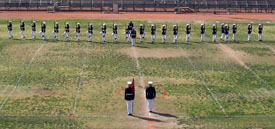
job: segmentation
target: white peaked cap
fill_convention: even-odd
[[[103,25],[106,25],[106,23],[103,23]]]
[[[152,81],[148,81],[148,84],[153,84],[153,82]]]
[[[224,25],[224,23],[220,23],[223,25]]]
[[[24,20],[20,21],[23,22],[24,22]]]
[[[133,83],[130,81],[128,81],[127,84],[130,85]]]
[[[263,24],[258,24],[261,25]]]
[[[44,24],[46,24],[45,20],[43,23]]]
[[[36,21],[33,21],[34,24]]]
[[[213,26],[216,26],[216,24],[213,24]]]
[[[58,22],[55,23],[58,24]]]
[[[178,25],[173,25],[176,26]]]
[[[153,26],[154,26],[154,24],[150,25]]]
[[[80,25],[80,23],[76,23],[79,25]]]
[[[186,25],[189,26],[189,24]]]
[[[161,25],[164,27],[166,25]]]
[[[140,24],[140,26],[143,26],[143,24]]]
[[[11,22],[13,21],[8,21]]]
[[[200,24],[203,25],[205,24]]]
[[[237,24],[232,24],[235,25]]]

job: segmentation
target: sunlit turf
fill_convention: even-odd
[[[78,118],[86,115],[91,117],[95,115],[113,116],[109,118],[98,118],[100,128],[105,121],[119,122],[120,118],[126,116],[126,107],[123,98],[118,95],[118,91],[126,86],[126,82],[134,77],[138,81],[138,71],[136,67],[136,60],[120,50],[132,48],[123,36],[125,24],[129,21],[123,20],[105,21],[101,20],[57,20],[61,25],[59,37],[60,41],[55,41],[50,33],[53,29],[54,20],[47,20],[47,33],[48,41],[42,41],[39,35],[37,40],[31,40],[30,24],[32,20],[26,20],[27,29],[26,34],[27,39],[21,39],[18,25],[19,19],[13,20],[15,40],[9,40],[6,31],[0,31],[0,102],[5,104],[0,111],[1,119],[0,128],[86,128],[93,127],[92,119]],[[172,23],[157,23],[157,43],[150,44],[150,23],[146,21],[134,21],[135,25],[145,24],[147,33],[145,42],[141,43],[137,40],[136,47],[142,50],[147,49],[154,51],[161,49],[170,49],[165,53],[160,53],[146,57],[138,57],[141,67],[141,71],[145,81],[153,80],[155,87],[165,89],[169,94],[163,98],[156,98],[155,111],[168,113],[178,116],[197,116],[201,118],[179,118],[179,125],[186,124],[193,128],[199,126],[213,128],[227,127],[238,128],[250,128],[254,127],[271,128],[275,126],[272,120],[266,122],[267,116],[275,116],[274,90],[275,86],[274,54],[267,46],[257,42],[257,25],[254,26],[253,42],[247,42],[246,24],[238,24],[238,42],[227,42],[211,43],[211,23],[207,24],[206,39],[204,43],[199,42],[200,38],[199,23],[192,23],[192,38],[188,44],[185,40],[185,23],[177,23],[180,27],[179,39],[177,44],[172,43]],[[251,70],[246,69],[231,58],[219,48],[219,43],[223,44],[240,53],[240,57]],[[264,25],[264,43],[274,48],[272,35],[273,25]],[[65,42],[63,37],[64,25],[66,21],[71,22],[71,42]],[[119,42],[114,44],[111,35],[111,28],[113,23],[119,23]],[[88,22],[94,24],[94,43],[87,42],[88,38],[85,34]],[[167,43],[161,43],[160,28],[162,24],[168,24],[168,36]],[[82,26],[81,39],[78,43],[73,35],[76,22],[80,22]],[[107,23],[107,43],[103,43],[99,33],[102,22]],[[172,50],[178,53],[185,53],[189,56],[178,56],[166,58],[158,58],[162,54],[168,54]],[[249,118],[234,118],[234,116],[254,116],[260,115],[265,117],[253,117],[253,121],[247,122]],[[35,53],[43,43],[43,48],[38,52],[29,68],[27,68]],[[0,28],[6,28],[6,20],[0,20]],[[227,115],[233,116],[229,119],[221,118]],[[146,54],[138,51],[138,56]],[[119,128],[125,128],[117,124],[113,124]],[[72,119],[72,115],[80,116]],[[80,91],[78,95],[78,87],[81,86]],[[158,90],[158,95],[164,94]],[[264,84],[257,76],[265,81]],[[75,102],[76,96],[78,96],[76,105]],[[10,125],[13,120],[16,124]],[[36,20],[38,24],[42,20]],[[14,117],[4,115],[16,115]],[[226,111],[224,113],[220,106]],[[217,118],[207,118],[217,116]]]

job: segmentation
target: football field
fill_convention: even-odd
[[[140,24],[144,24],[146,35],[145,42],[141,43],[137,38],[136,46],[132,47],[130,42],[126,42],[124,35],[125,26],[130,20],[103,20],[69,19],[45,20],[47,24],[46,41],[42,40],[39,34],[41,19],[35,19],[37,23],[37,39],[31,39],[31,20],[25,20],[26,28],[26,39],[20,39],[19,19],[12,19],[14,39],[8,39],[6,20],[1,19],[0,24],[1,31],[0,36],[0,128],[89,128],[172,128],[226,128],[230,129],[249,128],[275,128],[275,43],[274,33],[275,25],[264,21],[253,21],[253,28],[252,41],[247,42],[247,24],[252,21],[205,21],[206,27],[206,33],[205,42],[200,42],[200,21],[142,20],[133,20],[136,30]],[[134,103],[134,116],[128,116],[124,96],[124,88],[134,77],[136,84],[136,97]],[[157,97],[155,101],[154,113],[147,113],[147,102],[144,95],[144,89],[149,81],[153,81],[157,91]],[[232,23],[237,23],[238,28],[237,41],[233,43],[231,33],[228,42],[220,41],[220,26],[223,22],[229,24],[232,33]],[[89,42],[86,33],[88,23],[93,23],[94,29],[94,42]],[[63,35],[65,22],[69,22],[71,26],[70,41],[66,42]],[[59,41],[55,40],[52,34],[53,26],[57,20],[60,25]],[[179,25],[179,38],[178,43],[173,43],[172,28],[174,24]],[[155,43],[151,43],[150,24],[155,24],[157,28],[157,38]],[[103,42],[100,34],[102,22],[107,24],[107,42]],[[81,23],[81,40],[77,41],[73,33],[77,22]],[[187,23],[192,25],[192,34],[190,42],[186,42],[185,27]],[[161,28],[163,24],[167,25],[167,43],[161,43]],[[118,24],[118,42],[114,43],[112,37],[112,27],[114,23]],[[258,42],[258,23],[264,23],[263,42]],[[212,24],[218,24],[217,43],[212,43]]]

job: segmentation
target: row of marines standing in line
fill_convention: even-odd
[[[135,40],[137,36],[137,33],[134,27],[133,21],[129,21],[131,22],[125,28],[125,32],[123,33],[128,43],[131,40],[133,47],[135,44]],[[229,25],[227,24],[222,23],[221,26],[221,35],[220,40],[224,41],[228,41],[229,35]],[[146,32],[145,31],[145,26],[141,23],[139,27],[140,41],[143,42],[145,37]],[[92,42],[93,40],[93,24],[89,23],[88,26],[88,31],[85,33],[88,35],[89,39],[88,41]],[[39,34],[40,34],[43,40],[46,40],[46,22],[42,22],[41,25],[41,30]],[[103,42],[106,42],[106,39],[107,27],[105,23],[103,23],[100,33],[103,39]],[[163,24],[161,33],[162,37],[162,43],[166,42],[167,36],[167,26]],[[178,33],[179,29],[178,25],[174,25],[173,28],[173,42],[176,43],[178,39]],[[118,26],[117,24],[113,24],[113,31],[112,35],[115,43],[116,41],[117,43],[118,35]],[[212,32],[212,42],[216,42],[217,40],[217,25],[213,23]],[[65,25],[65,30],[64,34],[66,41],[69,41],[70,24],[67,21]],[[151,39],[152,43],[154,43],[156,39],[156,27],[153,23],[151,26]],[[57,41],[58,39],[59,27],[59,23],[55,21],[54,26],[54,30],[52,33]],[[191,37],[191,25],[187,23],[186,28],[186,41],[189,42]],[[233,23],[232,30],[232,40],[236,42],[237,32],[237,25]],[[205,42],[205,24],[201,24],[200,28],[201,36],[201,42]],[[79,39],[80,41],[80,30],[81,28],[80,23],[77,23],[75,29],[76,29],[74,33],[78,41]],[[263,24],[259,24],[258,31],[258,41],[262,41],[263,28]],[[24,21],[20,21],[21,38],[25,38],[25,25]],[[37,22],[33,21],[31,26],[32,28],[32,36],[34,40],[36,37],[36,23]],[[8,30],[9,38],[13,38],[12,29],[12,23],[10,20],[7,26]],[[251,41],[252,33],[252,24],[248,24],[248,41]]]

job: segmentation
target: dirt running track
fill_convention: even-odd
[[[166,19],[181,20],[201,20],[199,21],[206,20],[275,20],[275,14],[269,13],[245,13],[231,14],[229,15],[225,14],[221,14],[215,15],[212,13],[191,13],[185,14],[163,13],[142,13],[134,12],[128,13],[112,14],[106,14],[99,12],[66,12],[48,13],[44,11],[39,12],[33,11],[34,12],[22,11],[21,12],[13,11],[7,12],[5,11],[0,13],[0,18],[9,19],[13,18],[24,19],[159,19],[168,20]]]

